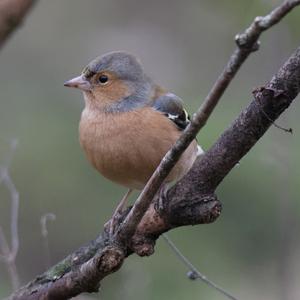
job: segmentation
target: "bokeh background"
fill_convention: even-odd
[[[63,88],[63,82],[78,74],[91,59],[112,50],[127,50],[140,57],[148,73],[158,82],[184,99],[188,110],[192,113],[200,105],[234,49],[234,35],[248,26],[255,16],[266,13],[280,1],[244,0],[213,1],[205,0],[168,1],[114,0],[107,1],[51,0],[40,0],[24,23],[0,51],[0,165],[9,152],[10,141],[16,138],[19,142],[10,170],[20,196],[20,215],[19,219],[20,247],[16,264],[23,284],[45,270],[45,256],[39,218],[49,212],[56,214],[56,221],[48,223],[51,263],[57,262],[70,252],[95,237],[110,216],[125,189],[103,179],[87,162],[78,142],[78,124],[83,104],[79,91]],[[223,212],[216,222],[210,225],[181,228],[171,231],[170,236],[184,253],[203,273],[240,299],[300,300],[300,221],[300,182],[299,101],[295,101],[277,122],[281,125],[295,129],[292,136],[272,126],[264,137],[226,178],[217,191],[223,203]],[[91,299],[175,299],[225,299],[222,295],[199,281],[193,282],[186,278],[186,269],[175,257],[164,241],[159,239],[154,255],[148,258],[130,257],[119,272],[106,278],[98,295],[92,295]],[[201,145],[207,150],[251,99],[251,90],[267,82],[299,44],[300,30],[300,7],[261,37],[261,49],[249,58],[226,93],[206,126],[198,136]],[[9,195],[3,185],[0,189],[0,222],[9,236]],[[3,263],[0,267],[0,299],[11,293],[11,286]]]

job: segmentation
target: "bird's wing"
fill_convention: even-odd
[[[183,130],[187,127],[190,122],[190,117],[187,112],[184,108],[183,105],[183,101],[179,97],[174,94],[170,93],[164,93],[166,94],[162,94],[157,97],[153,99],[152,106],[154,109],[160,112],[173,122],[174,122],[179,130]],[[200,145],[197,145],[197,156],[201,156],[204,154],[204,150],[202,149]]]
[[[190,122],[190,118],[183,106],[183,102],[179,97],[174,94],[170,93],[166,93],[156,97],[158,98],[153,99],[152,106],[154,109],[162,113],[169,119],[176,124],[179,130],[183,130],[187,127]]]

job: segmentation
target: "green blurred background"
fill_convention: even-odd
[[[216,1],[202,0],[170,1],[112,0],[108,1],[44,0],[38,2],[24,24],[0,51],[0,165],[9,151],[10,140],[17,138],[19,142],[11,167],[11,174],[20,194],[20,248],[16,264],[23,284],[45,270],[45,258],[40,230],[40,217],[49,211],[56,215],[56,221],[49,224],[49,240],[52,264],[57,262],[70,252],[95,237],[110,216],[125,189],[103,179],[87,162],[78,142],[78,124],[83,104],[81,93],[63,87],[63,82],[78,74],[91,59],[112,50],[127,50],[141,58],[145,68],[154,79],[184,99],[188,110],[192,113],[200,105],[234,49],[234,35],[248,26],[255,16],[266,13],[280,1],[244,0]],[[277,121],[280,125],[294,128],[293,136],[273,127],[230,174],[217,190],[223,205],[223,212],[217,221],[210,225],[181,228],[172,231],[170,235],[177,245],[203,273],[240,299],[287,300],[300,299],[300,258],[299,211],[300,183],[299,100]],[[90,297],[94,299],[212,299],[226,299],[221,295],[201,282],[191,282],[185,277],[186,270],[170,251],[164,241],[159,239],[154,256],[147,258],[129,257],[120,271],[104,280],[99,294]],[[281,23],[264,34],[261,39],[261,49],[249,58],[226,93],[206,126],[198,136],[201,145],[207,150],[251,99],[251,90],[267,82],[299,44],[300,30],[300,8],[296,8]],[[0,222],[8,236],[10,203],[8,191],[0,186]],[[0,264],[0,299],[12,291],[5,267]]]

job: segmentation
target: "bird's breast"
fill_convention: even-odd
[[[143,187],[154,171],[165,154],[172,146],[178,137],[180,133],[172,122],[151,108],[144,108],[139,110],[123,113],[112,113],[92,112],[85,109],[82,114],[79,128],[80,140],[81,145],[85,151],[87,158],[92,164],[102,175],[111,180],[130,188],[139,189]],[[186,166],[185,162],[177,165],[170,180],[176,179]],[[194,145],[185,156],[190,160],[194,154],[195,149]]]

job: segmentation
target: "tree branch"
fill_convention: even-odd
[[[153,174],[140,195],[117,233],[119,241],[126,242],[134,233],[138,224],[147,210],[160,187],[163,182],[180,158],[181,155],[189,145],[195,138],[197,134],[204,125],[215,108],[224,92],[236,74],[243,63],[252,52],[258,50],[259,46],[258,39],[261,33],[280,21],[282,18],[296,6],[300,4],[300,0],[286,1],[272,11],[267,15],[263,17],[256,17],[252,24],[247,28],[243,34],[236,35],[235,39],[238,47],[231,56],[226,66],[202,104],[198,110],[194,115],[190,124],[174,145],[168,152],[162,160],[160,164]]]
[[[155,241],[162,233],[178,226],[207,223],[214,221],[220,215],[221,205],[215,194],[216,188],[229,172],[254,145],[265,132],[276,118],[287,108],[299,92],[300,86],[300,48],[298,48],[285,64],[266,86],[254,92],[255,99],[249,105],[223,134],[201,160],[196,161],[189,173],[173,187],[161,201],[152,199],[167,173],[188,144],[195,136],[199,128],[204,125],[210,113],[243,61],[238,59],[235,69],[230,63],[225,69],[220,78],[210,94],[211,104],[205,101],[206,109],[201,108],[193,118],[193,122],[184,133],[168,155],[155,173],[157,177],[152,177],[152,183],[148,184],[132,209],[124,213],[124,221],[112,240],[105,231],[89,244],[73,253],[58,264],[12,295],[9,299],[67,299],[83,292],[94,292],[98,290],[101,279],[120,268],[125,258],[133,252],[143,256],[153,254]],[[288,1],[283,4],[272,13],[262,23],[255,21],[253,37],[249,28],[244,34],[253,42],[241,45],[239,37],[237,39],[239,48],[234,55],[241,50],[243,60],[256,49],[255,45],[260,33],[268,27],[274,24],[291,9],[292,5],[297,5],[300,1]]]
[[[0,3],[0,49],[11,34],[22,22],[24,18],[31,8],[36,1],[37,0],[2,0]]]

